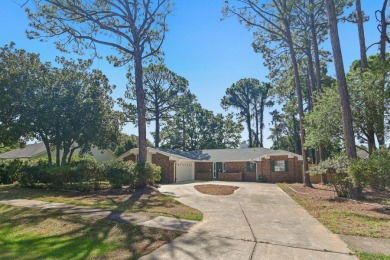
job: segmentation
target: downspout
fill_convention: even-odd
[[[177,180],[176,177],[176,166],[177,162],[175,160],[174,165],[174,182],[175,184]]]
[[[256,162],[254,162],[256,166],[256,177],[255,182],[259,181],[258,180],[258,163]]]

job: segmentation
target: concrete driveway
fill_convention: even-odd
[[[249,183],[237,182],[220,182],[214,181],[210,184],[232,185],[241,187],[234,194],[227,196],[217,196],[201,194],[192,186],[206,183],[195,183],[164,185],[160,188],[161,192],[174,197],[183,203],[202,211],[204,215],[204,220],[191,228],[189,232],[176,239],[172,242],[156,250],[151,254],[141,259],[227,259],[231,260],[240,259],[340,259],[358,259],[351,254],[346,244],[336,235],[330,232],[305,210],[274,184]]]

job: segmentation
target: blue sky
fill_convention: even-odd
[[[224,94],[226,89],[241,78],[250,77],[257,78],[262,81],[267,81],[268,70],[263,67],[261,55],[254,53],[251,46],[252,34],[233,17],[221,21],[221,9],[224,4],[224,0],[176,0],[174,13],[168,19],[169,30],[163,48],[167,67],[189,80],[191,90],[197,97],[202,106],[217,113],[225,111],[220,107],[220,101]],[[25,35],[25,31],[28,27],[28,20],[24,11],[18,4],[25,0],[2,0],[0,12],[0,46],[7,44],[11,41],[15,42],[17,48],[23,48],[30,52],[40,53],[42,61],[53,61],[56,56],[65,55],[54,48],[53,42],[41,42],[37,40],[28,40]],[[359,58],[359,49],[357,29],[356,25],[342,23],[339,28],[345,67],[347,71],[352,62]],[[115,68],[103,60],[96,60],[94,66],[102,70],[117,87],[114,93],[114,98],[123,97],[126,86],[126,68]],[[366,40],[367,46],[379,40],[379,34],[376,27],[374,12],[381,7],[381,1],[364,0],[362,4],[364,12],[372,18],[365,24]],[[265,113],[265,137],[269,135],[270,117],[268,111]],[[124,128],[124,132],[137,134],[135,126],[129,125]],[[333,64],[329,64],[329,74],[334,76]],[[265,146],[270,147],[273,143],[265,138]],[[331,46],[327,42],[323,47],[329,51]],[[371,54],[377,52],[377,46],[370,49]],[[247,139],[247,131],[242,133],[243,139]],[[152,124],[147,131],[153,131]]]

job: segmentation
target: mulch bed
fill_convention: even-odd
[[[206,184],[204,184],[206,185],[195,185],[194,188],[198,191],[205,194],[212,195],[230,195],[234,193],[234,191],[238,189],[239,187],[235,186],[223,185]]]

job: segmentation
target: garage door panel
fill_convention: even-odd
[[[176,163],[176,180],[177,182],[190,181],[194,179],[194,173],[193,175],[194,168],[194,164],[192,163],[188,163],[183,162],[179,163]]]

